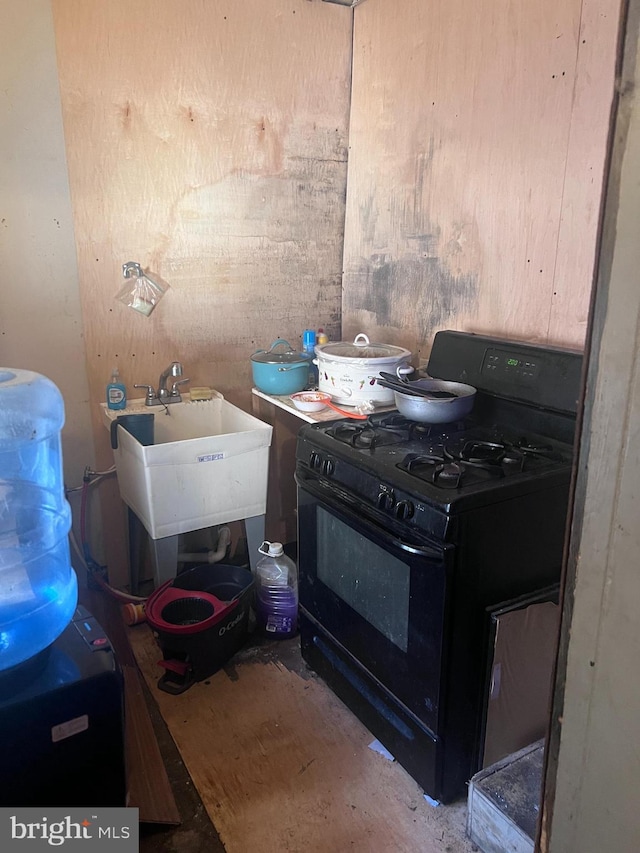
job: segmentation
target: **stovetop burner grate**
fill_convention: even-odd
[[[442,435],[443,425],[433,425],[412,421],[397,412],[391,412],[371,415],[366,421],[353,421],[345,420],[334,422],[326,429],[326,434],[340,442],[358,449],[373,449],[414,440],[421,441]],[[443,426],[450,431],[458,431],[464,428],[464,421]]]
[[[403,487],[417,493],[428,488],[435,501],[439,492],[447,493],[447,504],[453,498],[483,490],[493,490],[551,473],[555,469],[566,469],[571,459],[571,449],[552,439],[535,434],[525,434],[504,424],[469,419],[448,424],[426,424],[410,420],[396,411],[384,413],[373,413],[364,422],[345,419],[315,426],[316,436],[325,449],[343,457],[341,468],[344,485],[357,480],[356,472],[365,460],[368,468],[374,468],[380,479],[392,487],[404,483]],[[346,472],[351,467],[353,475]]]
[[[470,439],[463,434],[457,441],[445,442],[439,447],[425,453],[411,452],[398,464],[398,468],[422,480],[442,488],[453,489],[494,478],[499,479],[523,472],[532,472],[558,464],[563,464],[563,457],[549,444],[543,444],[523,437],[514,441]]]
[[[398,443],[404,439],[403,431],[376,425],[368,422],[360,422],[356,424],[350,421],[340,422],[326,432],[340,442],[355,448],[366,449],[372,449],[381,446]]]

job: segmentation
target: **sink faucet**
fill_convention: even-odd
[[[134,387],[147,389],[145,400],[145,405],[149,406],[162,405],[181,401],[181,396],[177,386],[190,381],[188,378],[177,378],[182,377],[183,369],[180,362],[174,361],[161,373],[158,382],[157,391],[154,392],[152,385],[143,384],[135,384]],[[171,377],[177,380],[171,384],[171,389],[167,389],[167,381]]]
[[[170,376],[176,378],[182,376],[182,366],[180,362],[175,362],[175,361],[160,374],[156,396],[161,400],[166,400],[170,395],[170,393],[166,386],[167,380]],[[176,394],[179,394],[176,389]],[[177,383],[175,383],[174,388]]]

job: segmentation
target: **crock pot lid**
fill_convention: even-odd
[[[291,349],[277,352],[273,350],[266,351],[258,351],[251,356],[251,360],[258,363],[279,364],[288,364],[297,363],[303,361],[310,361],[313,356],[305,353],[295,351]]]
[[[366,337],[358,335],[354,342],[333,342],[316,346],[316,352],[330,356],[354,359],[396,358],[411,357],[411,352],[403,348],[388,344],[376,343],[370,343]],[[358,342],[359,337],[363,337],[362,341]]]

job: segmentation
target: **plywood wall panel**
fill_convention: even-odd
[[[591,284],[590,276],[575,275],[570,298],[562,305],[554,303],[559,236],[577,75],[591,75],[596,58],[577,69],[582,0],[545,0],[534,5],[507,0],[484,0],[470,5],[462,0],[405,0],[401,10],[383,0],[371,0],[354,9],[354,58],[344,270],[343,328],[346,337],[363,330],[378,339],[406,346],[420,356],[427,356],[435,330],[454,328],[543,342],[581,343]],[[596,131],[592,164],[602,174],[608,115],[605,85],[589,116]],[[598,69],[612,90],[616,38],[609,27],[599,40]],[[574,222],[574,235],[593,251],[595,236],[580,208]],[[599,188],[589,190],[591,207],[597,206]],[[572,157],[580,158],[584,152],[574,145]]]
[[[339,335],[350,74],[351,10],[308,0],[207,0],[52,0],[91,395],[98,452],[106,464],[111,457],[97,412],[113,364],[117,365],[132,397],[134,383],[156,383],[163,368],[177,358],[194,385],[210,385],[250,410],[251,353],[282,336],[299,348],[302,329],[322,326]],[[149,318],[137,313],[114,299],[123,282],[122,263],[136,261],[168,282],[171,287]]]
[[[28,5],[0,1],[0,90],[2,94],[0,126],[0,364],[46,374],[60,389],[65,403],[65,423],[62,435],[65,483],[69,488],[81,484],[85,466],[94,464],[94,451],[87,405],[88,389],[73,228],[57,80],[55,46],[49,0],[34,0]]]
[[[153,381],[168,361],[178,357],[197,383],[218,383],[224,392],[250,385],[249,354],[281,334],[295,340],[307,325],[336,325],[340,314],[340,282],[345,182],[350,27],[342,11],[303,0],[292,2],[162,2],[141,0],[131,3],[54,0],[60,76],[83,289],[83,306],[93,370],[93,391],[99,397],[112,362],[117,361],[126,383]],[[121,282],[121,263],[133,259],[166,278],[172,288],[149,319],[138,315],[113,300]]]
[[[583,0],[577,47],[577,60],[559,230],[556,265],[548,331],[549,340],[568,346],[581,345],[586,335],[590,304],[589,297],[594,277],[601,203],[606,177],[606,163],[609,128],[608,117],[613,105],[615,78],[614,52],[620,26],[622,0]]]

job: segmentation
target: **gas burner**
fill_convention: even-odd
[[[500,477],[505,476],[506,469],[502,466],[505,460],[506,448],[504,444],[498,442],[488,441],[471,440],[465,442],[461,448],[449,445],[445,446],[443,451],[446,459],[459,464],[465,468],[486,472],[487,476]],[[514,470],[512,467],[507,470]]]
[[[430,424],[412,420],[397,412],[370,415],[369,422],[381,429],[399,430],[403,432],[406,438],[413,440],[423,440],[442,435],[443,430],[449,433],[459,432],[465,429],[465,422],[461,421],[445,424]]]
[[[464,463],[450,460],[446,458],[443,452],[431,452],[423,454],[408,454],[398,466],[414,476],[443,488],[457,489],[462,483],[465,478],[466,468]]]
[[[502,459],[502,465],[505,469],[523,471],[525,467],[526,457],[522,451],[515,447],[507,446]]]
[[[403,468],[410,473],[419,473],[425,469],[432,470],[434,465],[444,465],[445,461],[443,454],[433,453],[418,454],[412,453],[408,454],[399,466]]]
[[[378,435],[375,428],[370,425],[362,427],[360,430],[354,431],[351,435],[349,443],[355,447],[368,448],[373,449],[378,442]]]
[[[423,454],[410,453],[396,466],[413,476],[441,488],[452,489],[457,489],[467,484],[472,479],[476,482],[494,477],[504,476],[503,470],[489,463],[483,463],[473,462],[462,458],[460,454],[454,455],[447,447]]]
[[[348,421],[341,421],[327,429],[327,434],[332,436],[339,441],[352,446],[356,446],[355,442],[362,434],[366,430],[371,428],[360,423],[356,424]]]
[[[348,421],[340,421],[331,426],[327,431],[328,435],[343,443],[359,449],[374,449],[375,447],[398,443],[406,438],[406,432],[398,426],[391,422],[387,424],[372,421],[370,417],[366,422],[360,421],[356,423]]]
[[[514,450],[516,449],[526,455],[539,457],[548,459],[557,460],[561,458],[550,444],[538,444],[524,437],[517,440],[512,446]]]
[[[374,425],[382,429],[401,430],[405,430],[409,428],[411,423],[405,416],[395,412],[384,414],[377,416],[370,416],[369,421]]]
[[[456,462],[448,462],[446,463],[437,465],[434,471],[433,480],[434,484],[440,485],[445,488],[458,488],[464,478],[465,472],[465,468],[463,464]]]
[[[505,444],[496,442],[472,440],[465,442],[461,449],[445,447],[445,454],[448,458],[461,461],[473,465],[477,465],[481,467],[488,467],[492,465],[500,464],[505,455]]]
[[[433,425],[426,424],[418,422],[410,422],[408,427],[409,439],[423,440],[432,437],[436,431]]]

